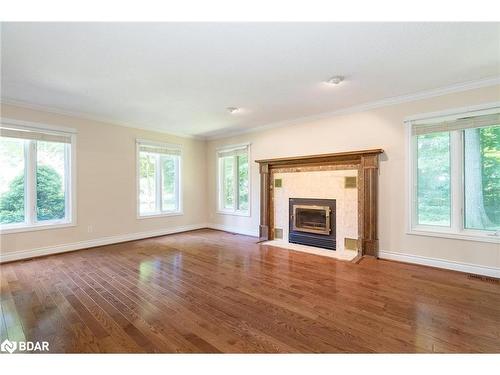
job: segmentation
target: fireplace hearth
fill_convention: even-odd
[[[336,250],[336,203],[335,199],[317,199],[295,198],[289,198],[289,242],[292,243],[308,245],[327,249]]]

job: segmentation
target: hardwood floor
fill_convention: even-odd
[[[114,245],[0,265],[1,289],[0,339],[49,341],[51,352],[361,352],[500,352],[500,283],[471,279],[461,273],[374,259],[364,259],[358,264],[256,244],[254,238],[210,230],[201,230]]]

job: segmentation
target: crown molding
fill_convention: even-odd
[[[108,118],[93,115],[81,112],[64,110],[57,108],[39,105],[8,98],[0,98],[0,103],[13,106],[84,119],[101,122],[113,125],[156,132],[183,138],[209,141],[214,140],[228,138],[244,134],[253,133],[281,127],[296,125],[306,122],[320,120],[330,117],[356,113],[403,103],[415,101],[486,87],[500,85],[500,75],[479,80],[465,82],[434,89],[382,99],[333,111],[291,119],[281,121],[246,129],[238,129],[232,130],[228,128],[209,133],[197,135],[175,132],[161,130],[156,128],[123,122],[117,122]]]
[[[45,106],[26,102],[8,98],[0,98],[0,104],[10,105],[27,109],[39,111],[82,119],[100,122],[112,125],[155,132],[178,137],[190,139],[205,140],[206,137],[184,133],[167,131],[152,127],[145,126],[124,122],[120,122],[104,117],[98,116],[76,111],[65,110],[53,107]]]
[[[365,103],[333,111],[276,122],[252,128],[231,131],[230,129],[225,129],[206,136],[207,141],[227,138],[239,135],[263,131],[271,129],[300,124],[306,122],[320,120],[330,117],[343,115],[362,112],[374,109],[415,101],[441,96],[448,94],[457,93],[490,86],[500,85],[500,76],[496,76],[474,81],[470,81],[430,90],[420,91],[415,93],[402,95]]]

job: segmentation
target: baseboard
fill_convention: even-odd
[[[0,263],[37,257],[94,247],[147,238],[183,232],[193,230],[207,228],[245,235],[254,237],[258,237],[258,230],[249,230],[220,224],[210,223],[197,224],[167,228],[159,230],[112,236],[60,245],[18,251],[6,253],[0,253]],[[484,266],[473,264],[457,262],[440,259],[387,251],[379,251],[379,258],[417,264],[475,274],[493,277],[500,278],[500,268]]]
[[[208,228],[213,229],[229,232],[239,234],[255,237],[259,237],[258,229],[253,230],[243,229],[237,227],[222,225],[223,224],[208,223],[207,226]]]
[[[0,252],[0,263],[49,255],[88,248],[113,244],[123,242],[142,239],[152,237],[177,233],[209,227],[206,223],[199,224],[173,227],[159,230],[112,236],[89,240],[53,246],[49,246],[41,248],[32,249],[10,252],[4,254]]]
[[[404,262],[417,264],[446,269],[458,271],[462,272],[487,276],[491,277],[500,278],[500,268],[479,265],[452,261],[434,258],[406,254],[395,252],[383,251],[379,251],[379,258]]]

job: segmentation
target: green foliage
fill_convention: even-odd
[[[494,126],[480,129],[481,154],[482,164],[482,179],[483,191],[484,207],[487,215],[491,221],[496,227],[500,227],[500,126]]]
[[[176,170],[177,156],[141,152],[139,160],[140,186],[140,193],[141,205],[144,205],[144,210],[149,211],[153,210],[161,203],[161,210],[177,210],[176,193]],[[161,190],[162,202],[157,202],[156,201],[156,168],[160,168],[161,174]]]
[[[238,155],[238,196],[239,194],[238,201],[239,205],[238,209],[243,210],[248,210],[248,190],[249,192],[248,185],[249,180],[248,177],[248,155]]]
[[[244,154],[241,155],[229,156],[222,158],[223,188],[223,202],[224,208],[234,209],[243,211],[248,210],[249,191],[248,160],[248,155]]]
[[[16,177],[12,180],[9,186],[9,190],[4,193],[0,198],[0,223],[4,224],[13,223],[24,222],[24,173]]]
[[[55,220],[64,218],[65,214],[65,198],[62,189],[62,185],[61,176],[51,167],[42,165],[37,167],[37,220]]]
[[[234,208],[233,196],[234,198],[234,188],[233,190],[234,182],[234,178],[233,167],[234,169],[235,158],[231,156],[232,157],[225,157],[223,160],[223,176],[224,208]]]
[[[140,196],[141,212],[154,211],[155,207],[156,187],[155,179],[156,157],[152,153],[141,152],[140,154],[139,161],[140,165],[139,169],[140,179]]]
[[[155,174],[155,159],[154,155],[141,152],[139,160],[140,162],[140,177],[143,178],[154,178]]]
[[[448,131],[447,132],[433,133],[418,136],[417,141],[418,173],[418,188],[417,192],[418,210],[418,224],[449,226],[450,222],[451,203],[450,200],[450,158],[449,147],[450,139]]]
[[[162,200],[163,198],[162,207],[163,210],[176,210],[175,181],[175,157],[171,156],[161,156],[162,180]]]
[[[65,200],[60,175],[52,168],[48,166],[39,166],[37,169],[37,220],[52,220],[65,218]],[[14,178],[9,186],[9,190],[0,197],[0,222],[3,224],[20,222],[24,221],[24,173]]]

